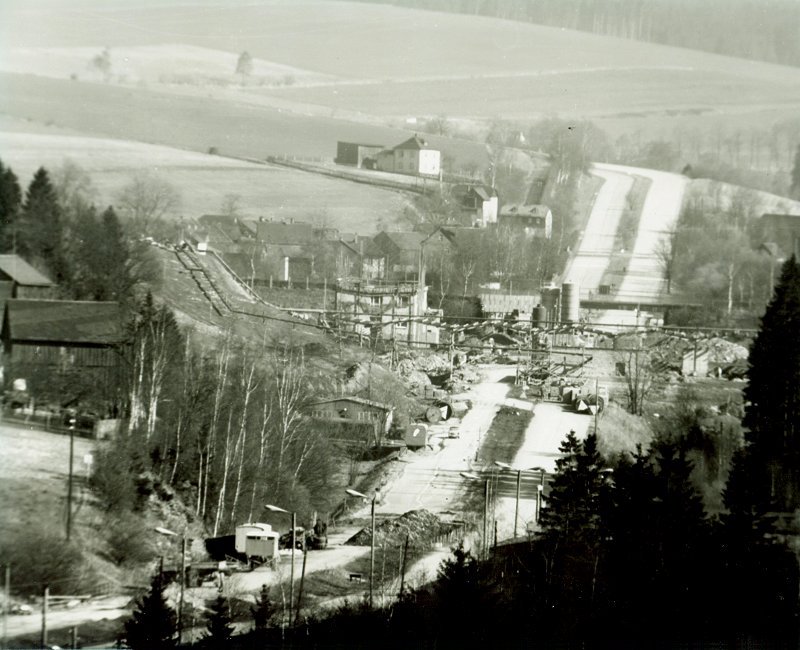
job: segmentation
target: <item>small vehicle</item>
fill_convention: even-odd
[[[448,433],[448,438],[452,439],[456,439],[460,438],[460,431],[458,427],[457,426],[453,426],[449,428]]]
[[[27,605],[23,604],[21,605],[15,605],[10,609],[10,613],[14,615],[33,615],[33,609]]]

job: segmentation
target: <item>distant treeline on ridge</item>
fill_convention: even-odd
[[[720,54],[800,67],[800,3],[793,0],[488,0],[367,0],[413,8],[487,16],[546,25],[705,51]]]

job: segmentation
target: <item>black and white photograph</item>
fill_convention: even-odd
[[[566,649],[587,650],[796,650],[800,645],[800,0],[0,0],[0,648],[380,650]]]

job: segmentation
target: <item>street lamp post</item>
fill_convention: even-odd
[[[490,479],[483,479],[484,483],[484,496],[483,519],[483,535],[482,539],[483,543],[483,551],[484,559],[488,556],[488,513],[489,491],[489,483]],[[459,473],[462,477],[471,481],[481,480],[480,476],[466,472],[461,472]]]
[[[271,512],[285,513],[291,515],[291,538],[292,542],[291,549],[290,586],[289,617],[291,623],[294,609],[294,590],[295,558],[296,536],[296,512],[287,510],[271,504],[268,504],[264,507]]]
[[[186,558],[186,534],[185,530],[181,536],[181,552],[180,573],[179,577],[180,581],[179,599],[177,617],[177,623],[178,645],[181,645],[182,641],[183,619],[182,615],[183,613],[184,595],[186,576],[185,558]],[[179,535],[168,529],[161,527],[156,527],[155,531],[162,535],[176,537]],[[162,560],[161,570],[163,574],[163,555]]]
[[[375,541],[375,534],[376,530],[375,523],[375,509],[377,494],[371,498],[371,528],[370,551],[370,565],[369,588],[369,599],[370,609],[372,609],[374,604],[374,563]],[[352,489],[348,488],[345,491],[347,495],[361,498],[368,499],[367,495]]]

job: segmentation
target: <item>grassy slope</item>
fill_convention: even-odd
[[[68,159],[73,160],[89,173],[98,192],[96,199],[99,205],[113,204],[120,190],[137,170],[150,169],[180,190],[182,197],[180,212],[185,216],[193,217],[218,211],[225,194],[239,194],[242,215],[323,222],[344,231],[373,232],[380,224],[391,225],[399,220],[407,200],[399,193],[270,165],[259,165],[160,146],[148,145],[127,141],[2,131],[6,124],[0,121],[0,158],[15,171],[22,185],[27,185],[38,167],[44,166],[52,171]]]
[[[174,95],[188,90],[172,86],[166,95],[154,95],[140,89],[84,85],[34,84],[31,80],[2,78],[16,101],[0,103],[0,110],[107,135],[163,142],[201,149],[212,144],[252,155],[290,151],[302,155],[331,155],[336,137],[392,143],[400,134],[371,127],[358,127],[326,117],[338,111],[388,116],[430,114],[533,117],[549,113],[604,116],[616,132],[645,127],[664,131],[677,124],[712,127],[730,119],[739,123],[744,117],[773,120],[795,114],[800,103],[800,70],[662,46],[474,16],[442,14],[360,3],[282,1],[243,7],[159,7],[113,10],[99,5],[90,11],[24,9],[20,14],[8,9],[0,37],[5,47],[113,48],[144,47],[150,59],[159,47],[203,48],[202,58],[219,52],[219,69],[229,66],[231,55],[246,49],[260,61],[297,67],[310,75],[327,74],[340,78],[332,85],[262,90],[258,86],[242,92],[203,87],[192,100]],[[316,114],[295,120],[282,112],[240,104],[265,102]],[[82,119],[62,113],[85,94]],[[183,68],[196,71],[196,58],[187,58]],[[50,97],[55,106],[48,117],[43,97]],[[220,99],[220,105],[213,105],[203,93]],[[117,119],[123,107],[127,119]],[[195,129],[185,123],[189,114]]]

